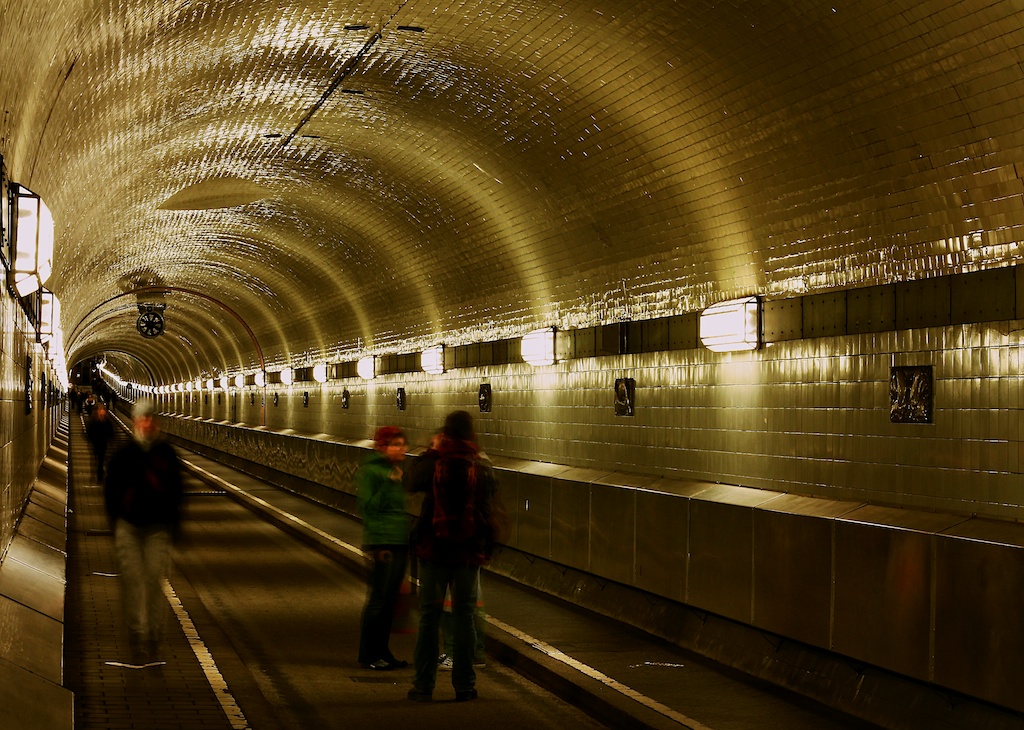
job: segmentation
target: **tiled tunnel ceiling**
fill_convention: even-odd
[[[539,325],[577,326],[690,311],[720,299],[751,293],[782,296],[1013,264],[1021,237],[1024,6],[1017,0],[978,3],[908,0],[741,2],[659,0],[338,2],[0,0],[0,144],[11,178],[44,196],[58,224],[52,288],[61,300],[70,361],[102,352],[116,353],[123,366],[168,382],[279,365],[342,359],[365,349],[409,351],[428,344],[514,336]],[[166,302],[167,332],[145,340],[134,329],[136,302]]]

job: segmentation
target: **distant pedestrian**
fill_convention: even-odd
[[[114,453],[108,466],[105,485],[105,507],[113,530],[125,614],[134,664],[143,664],[156,660],[162,647],[169,606],[163,594],[163,584],[169,572],[171,543],[179,536],[183,493],[180,461],[173,447],[160,436],[153,403],[141,400],[132,408],[133,438]]]
[[[379,427],[374,437],[374,449],[356,474],[358,506],[363,520],[363,548],[372,560],[367,599],[362,616],[358,660],[363,667],[378,670],[389,670],[406,667],[408,662],[396,659],[389,648],[393,619],[408,561],[408,538],[409,520],[405,508],[405,490],[401,465],[406,455],[406,440],[403,432],[396,426]]]
[[[414,654],[415,673],[409,699],[422,702],[430,701],[436,681],[439,651],[439,626],[446,590],[451,591],[453,620],[452,679],[456,702],[477,699],[476,676],[473,665],[475,642],[474,615],[480,566],[489,559],[495,545],[495,534],[490,512],[495,486],[493,471],[485,460],[480,457],[475,441],[472,417],[467,411],[455,411],[446,418],[442,438],[436,448],[420,457],[414,472],[412,490],[425,493],[420,516],[412,533],[413,548],[420,559],[420,624]]]
[[[113,422],[104,403],[98,403],[94,408],[93,413],[86,425],[86,434],[91,446],[96,465],[97,482],[102,482],[104,475],[104,467],[108,445],[114,434]]]

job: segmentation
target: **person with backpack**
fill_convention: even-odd
[[[412,548],[420,561],[420,625],[413,656],[415,669],[412,688],[408,694],[409,700],[431,702],[438,667],[439,645],[439,627],[446,591],[451,592],[454,629],[452,679],[456,702],[477,699],[476,676],[473,664],[475,640],[474,616],[480,567],[489,560],[496,542],[490,511],[496,484],[491,466],[480,456],[475,440],[472,415],[462,410],[448,414],[438,445],[420,457],[413,472],[412,491],[424,493],[421,513],[411,535]]]

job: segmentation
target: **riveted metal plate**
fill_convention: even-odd
[[[698,346],[698,314],[692,313],[669,318],[669,330],[670,346],[672,350],[693,349]]]
[[[825,294],[806,296],[803,302],[803,335],[808,338],[817,337],[838,336],[846,334],[847,320],[847,311],[846,292],[831,292]]]
[[[802,299],[797,298],[764,302],[762,310],[762,329],[764,342],[776,342],[803,338],[803,312]]]
[[[847,291],[847,333],[854,334],[888,331],[895,329],[895,285],[885,285]]]
[[[1016,272],[1014,268],[1005,267],[950,276],[951,292],[951,319],[953,324],[1007,320],[1014,319],[1016,307]]]
[[[951,289],[949,277],[942,277],[909,282],[904,282],[896,284],[896,329],[908,329],[924,327],[944,326],[950,324],[950,295]]]

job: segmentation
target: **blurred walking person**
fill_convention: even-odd
[[[104,476],[104,469],[108,445],[114,434],[113,422],[105,405],[101,402],[96,405],[86,425],[86,435],[90,443],[96,463],[97,482],[102,483]]]
[[[120,586],[134,664],[145,664],[157,660],[163,644],[169,607],[163,592],[163,584],[169,572],[171,545],[180,533],[183,488],[180,462],[174,448],[160,436],[154,405],[148,401],[140,401],[132,408],[133,426],[132,438],[114,453],[108,466],[105,484],[105,507],[114,533],[115,549],[120,572]]]

